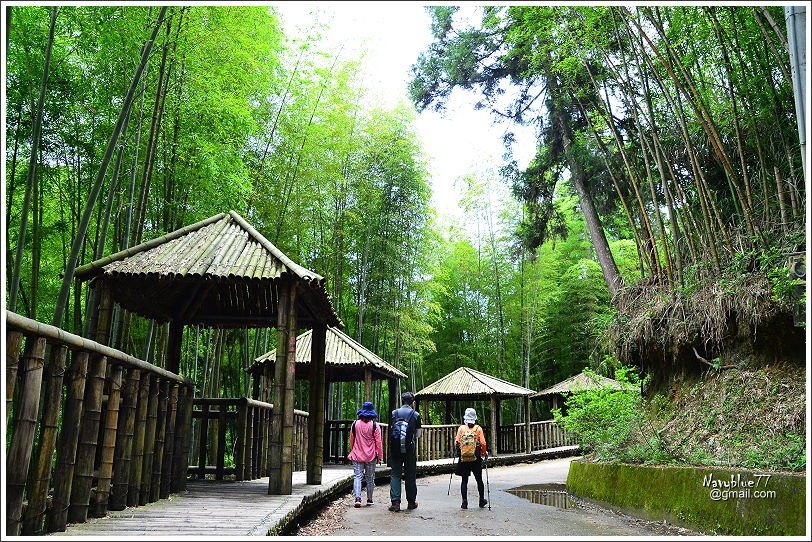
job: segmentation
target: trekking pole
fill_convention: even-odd
[[[450,475],[448,491],[447,495],[450,496],[450,492],[451,482],[452,482],[454,469],[456,462],[459,458],[455,457],[453,462],[452,463],[451,475]]]
[[[487,458],[488,457],[486,454],[485,459],[486,480],[488,499],[488,506],[489,512],[491,509],[491,501],[489,487],[488,467],[487,464],[488,463]]]

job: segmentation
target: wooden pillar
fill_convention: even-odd
[[[64,531],[66,526],[78,444],[82,409],[87,372],[88,360],[88,352],[77,352],[72,355],[72,363],[69,371],[66,397],[62,420],[62,426],[57,447],[57,462],[54,480],[54,492],[52,509],[49,515],[48,526],[48,531]]]
[[[251,398],[258,401],[263,399],[260,399],[260,381],[264,365],[261,367],[256,367],[251,371],[252,381],[252,385]]]
[[[446,424],[451,424],[451,403],[450,399],[445,401],[444,422]]]
[[[427,398],[424,403],[424,416],[423,416],[426,425],[431,425],[430,412],[430,402]]]
[[[98,299],[96,322],[95,341],[101,344],[108,345],[112,319],[112,313],[113,305],[110,287],[107,281],[97,278],[95,281],[96,294]]]
[[[329,407],[327,397],[333,398],[330,392],[331,386],[331,375],[330,368],[325,365],[325,369],[324,371],[325,377],[324,385],[323,387],[325,396],[324,413],[325,427],[323,427],[322,442],[322,463],[326,460],[329,461],[330,447],[330,435],[329,430],[326,426],[326,422],[329,421]]]
[[[295,405],[295,367],[297,330],[296,299],[296,283],[291,287],[288,307],[287,330],[286,337],[287,343],[284,398],[282,417],[283,422],[282,429],[281,493],[285,495],[292,495],[293,461],[295,426],[295,417],[294,413]]]
[[[182,350],[182,342],[184,326],[184,322],[177,320],[170,321],[167,348],[167,357],[165,366],[168,371],[179,374],[180,363]]]
[[[365,389],[364,397],[365,397],[364,401],[373,401],[372,380],[372,372],[369,368],[365,368],[364,373],[364,382],[365,386],[364,391]]]
[[[499,435],[498,416],[499,402],[495,396],[491,396],[490,400],[491,420],[491,440],[488,444],[490,451],[490,455],[496,457],[498,453],[498,445]]]
[[[6,469],[6,535],[18,536],[21,531],[22,509],[27,475],[33,448],[39,409],[46,340],[35,336],[29,336],[26,341],[25,350],[20,369],[22,373],[18,411],[15,416],[14,431],[8,451]]]
[[[132,455],[136,412],[141,371],[137,369],[129,369],[127,375],[127,379],[122,394],[123,405],[120,412],[118,431],[118,438],[116,444],[111,493],[108,505],[109,510],[122,510],[126,507]]]
[[[85,390],[84,405],[84,414],[81,424],[79,443],[73,484],[71,492],[68,521],[74,523],[81,523],[86,521],[89,504],[99,430],[101,420],[103,392],[107,363],[107,357],[95,353],[91,358],[91,365]]]
[[[273,495],[284,494],[283,489],[287,484],[283,481],[283,427],[285,423],[285,412],[288,407],[285,403],[287,395],[287,383],[289,340],[289,324],[288,320],[294,300],[291,294],[292,289],[289,283],[279,283],[278,288],[277,315],[277,341],[273,388],[273,407],[271,419],[271,430],[269,442],[269,458],[270,462],[269,475],[269,494]],[[291,404],[291,416],[293,408]],[[295,335],[293,339],[295,345]]]
[[[531,418],[530,400],[529,396],[524,396],[525,423],[524,421],[525,429],[525,452],[529,454],[532,452],[532,442],[530,428]]]
[[[313,328],[311,338],[311,365],[309,388],[308,448],[307,453],[308,460],[307,465],[307,484],[318,485],[322,483],[324,422],[326,416],[325,409],[326,359],[326,326],[320,325]]]

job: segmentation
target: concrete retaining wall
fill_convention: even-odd
[[[699,529],[709,534],[752,535],[805,535],[806,477],[802,475],[715,468],[683,467],[661,467],[618,464],[591,463],[579,460],[571,463],[567,483],[568,489],[572,494],[641,516],[658,520],[666,519],[689,528]]]

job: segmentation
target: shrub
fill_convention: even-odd
[[[639,377],[629,367],[619,367],[615,373],[615,380],[634,390],[618,390],[607,386],[574,392],[565,401],[567,415],[562,415],[560,409],[553,410],[554,419],[567,431],[572,434],[586,452],[593,452],[598,460],[615,460],[626,459],[622,451],[633,432],[639,428],[639,422],[643,415],[641,401]],[[583,373],[594,374],[591,370],[586,369]]]

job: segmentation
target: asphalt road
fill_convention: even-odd
[[[489,468],[491,508],[478,508],[476,484],[472,476],[469,480],[468,488],[469,510],[460,509],[459,478],[454,476],[451,487],[451,496],[447,496],[449,475],[418,478],[418,509],[407,511],[405,499],[400,513],[387,511],[389,486],[385,483],[375,488],[375,505],[354,509],[350,499],[345,500],[348,504],[344,517],[344,527],[331,533],[332,536],[346,537],[367,536],[454,536],[469,535],[492,536],[637,536],[658,534],[645,525],[636,525],[605,511],[574,508],[563,509],[534,503],[509,493],[505,490],[531,484],[565,483],[571,458],[529,464]]]

